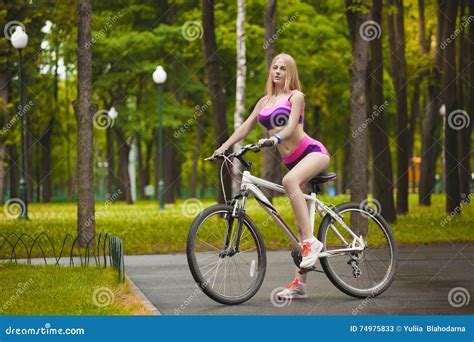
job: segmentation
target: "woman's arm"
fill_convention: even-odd
[[[236,129],[235,131],[228,139],[219,149],[222,148],[225,150],[246,137],[255,126],[257,122],[257,117],[262,107],[265,96],[258,101],[249,117],[245,120],[243,124]]]

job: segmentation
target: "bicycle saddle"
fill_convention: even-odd
[[[310,183],[314,185],[322,184],[323,183],[327,182],[336,178],[336,173],[330,172],[326,173],[321,173],[311,179],[309,182]]]

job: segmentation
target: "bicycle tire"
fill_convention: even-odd
[[[194,220],[188,233],[186,250],[188,265],[191,273],[198,286],[208,297],[220,303],[228,305],[235,305],[240,304],[252,298],[257,293],[263,282],[266,269],[266,251],[262,237],[255,223],[244,213],[242,226],[247,228],[256,244],[256,249],[258,257],[258,261],[256,266],[257,276],[249,288],[243,293],[237,296],[229,297],[216,292],[213,287],[207,286],[206,281],[199,267],[195,251],[197,234],[205,221],[209,218],[220,213],[230,215],[233,210],[232,206],[221,204],[217,204],[202,211]]]
[[[374,297],[379,295],[389,288],[395,277],[398,263],[398,251],[393,234],[388,224],[379,213],[366,206],[363,207],[359,204],[351,202],[338,205],[335,208],[336,213],[343,215],[350,211],[363,212],[375,220],[378,224],[387,240],[390,250],[391,261],[388,272],[381,283],[367,289],[357,289],[347,284],[337,275],[329,257],[320,259],[323,270],[328,278],[339,290],[348,295],[358,298],[365,298],[370,296]],[[323,219],[320,225],[318,233],[318,239],[324,243],[324,247],[323,251],[327,251],[327,236],[330,225],[334,220],[328,213]]]

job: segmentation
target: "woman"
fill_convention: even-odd
[[[323,171],[329,166],[330,158],[328,151],[320,142],[309,137],[303,130],[304,96],[300,89],[300,84],[295,60],[289,55],[282,53],[274,58],[271,64],[269,76],[266,85],[266,95],[260,99],[249,117],[229,138],[224,144],[215,151],[214,155],[221,154],[237,142],[245,138],[254,127],[257,121],[265,127],[270,135],[270,139],[260,139],[257,144],[261,147],[266,140],[270,140],[280,153],[289,171],[283,178],[282,183],[290,200],[297,222],[299,235],[303,250],[300,268],[308,268],[314,265],[323,246],[322,242],[315,238],[312,231],[306,202],[303,196],[303,190],[309,180]],[[306,274],[299,274],[297,269],[296,276],[292,283],[276,295],[281,298],[306,298]]]

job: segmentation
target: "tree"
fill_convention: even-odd
[[[376,38],[370,42],[371,59],[369,63],[371,66],[369,75],[370,89],[370,106],[367,108],[374,108],[371,117],[372,120],[369,126],[370,142],[372,153],[372,166],[374,178],[374,196],[380,203],[383,217],[389,222],[396,222],[396,215],[393,196],[392,162],[385,116],[384,112],[386,105],[384,100],[383,77],[383,56],[382,37]],[[382,27],[382,0],[374,0],[372,10],[372,20]]]
[[[442,61],[441,52],[442,54],[441,46],[443,35],[445,15],[444,14],[445,0],[437,0],[437,24],[436,43],[434,54],[434,64],[428,74],[428,79],[426,104],[424,118],[422,122],[421,143],[421,165],[420,169],[419,202],[420,205],[431,205],[431,194],[433,193],[435,185],[436,161],[440,150],[438,142],[440,133],[440,118],[439,114],[440,102],[439,96],[441,80]]]
[[[272,39],[275,33],[276,18],[277,4],[277,0],[267,0],[267,5],[265,11],[264,21],[265,33],[265,53],[266,69],[268,74],[273,59],[275,55],[275,39]],[[281,165],[282,163],[281,157],[277,150],[272,148],[265,148],[263,151],[262,178],[281,185],[282,175]],[[277,193],[278,192],[266,189],[261,189],[266,195],[270,202]],[[266,132],[266,137],[268,137],[268,133]]]
[[[366,120],[368,103],[367,96],[367,84],[366,80],[368,61],[368,40],[363,38],[359,31],[361,24],[368,21],[370,16],[367,12],[366,6],[367,2],[363,0],[359,8],[351,7],[353,8],[347,9],[353,13],[348,16],[349,25],[352,27],[351,32],[356,32],[353,36],[353,62],[350,70],[351,78],[351,108],[352,112],[350,124],[352,132],[357,131],[359,127],[362,127]],[[358,203],[365,201],[367,197],[367,169],[368,161],[367,154],[368,150],[366,129],[361,131],[358,135],[351,135],[351,175],[350,179],[351,201]]]
[[[95,225],[94,213],[95,209],[94,190],[93,155],[93,115],[97,108],[92,103],[92,77],[91,50],[89,44],[91,40],[92,0],[78,0],[77,7],[78,26],[77,33],[77,99],[73,102],[77,124],[77,164],[78,170],[77,177],[78,199],[78,213],[77,230],[78,236],[77,245],[84,248],[89,242],[90,246],[94,243]]]
[[[448,42],[444,50],[443,59],[442,91],[441,96],[442,100],[446,107],[445,123],[444,127],[445,131],[444,147],[445,163],[446,205],[446,213],[453,213],[451,212],[459,213],[455,209],[459,207],[460,201],[460,192],[458,166],[458,148],[457,135],[458,131],[454,125],[452,117],[459,109],[457,100],[456,69],[455,43],[456,39],[450,42],[449,37],[456,29],[456,22],[457,12],[459,4],[458,0],[452,0],[447,3],[445,14],[446,17],[444,29],[443,41]]]
[[[203,47],[205,59],[205,65],[208,82],[208,90],[211,96],[212,108],[214,118],[217,147],[221,146],[228,138],[225,102],[225,98],[222,85],[221,85],[217,44],[216,45],[214,18],[214,0],[202,0],[202,15],[203,37]],[[223,178],[224,191],[227,198],[231,198],[231,180],[229,172],[224,172]],[[219,203],[224,203],[224,194],[219,187],[218,200]],[[217,171],[220,171],[220,163]]]
[[[462,197],[467,197],[470,193],[470,184],[471,176],[470,165],[471,145],[472,117],[473,113],[468,108],[468,112],[463,112],[466,116],[462,122],[466,124],[459,130],[458,137],[458,141],[459,165],[458,169],[459,173],[460,191]],[[462,111],[466,108],[464,98],[464,87],[465,83],[470,84],[464,80],[470,76],[464,78],[463,74],[468,70],[468,75],[472,67],[472,54],[470,57],[470,67],[467,67],[465,60],[466,45],[472,49],[473,41],[466,39],[464,28],[459,35],[458,69],[458,97],[459,107]],[[461,24],[465,24],[464,2],[464,0],[460,0],[460,16],[461,20],[464,20]],[[472,20],[469,20],[470,24],[470,36],[473,37],[472,33],[473,27]],[[472,84],[469,88],[473,88]]]
[[[246,12],[246,0],[238,0],[238,8],[236,26],[237,51],[236,82],[236,93],[234,117],[234,130],[238,129],[243,124],[243,116],[245,109],[245,99],[246,67],[246,56],[245,33],[245,26],[244,28]],[[242,166],[237,164],[233,171],[235,173],[235,177],[233,180],[233,194],[239,192],[240,178],[238,174]],[[242,148],[242,142],[237,142],[234,146],[234,152]]]
[[[408,178],[409,150],[409,143],[407,93],[407,71],[405,53],[405,40],[404,17],[403,0],[389,0],[388,4],[392,6],[391,10],[397,12],[388,15],[388,21],[387,23],[389,40],[391,67],[391,72],[394,85],[397,111],[396,137],[397,153],[397,198],[396,203],[397,213],[403,214],[408,212]]]

